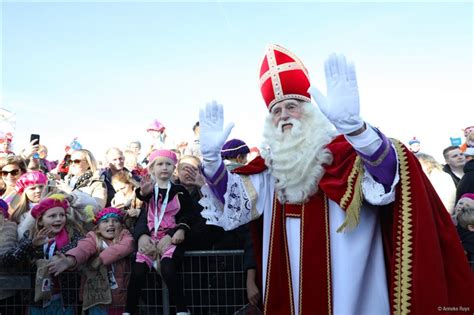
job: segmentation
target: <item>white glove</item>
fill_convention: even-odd
[[[315,87],[310,87],[308,91],[314,99],[322,112],[336,128],[341,134],[349,134],[359,129],[364,126],[364,122],[359,115],[360,110],[359,97],[355,68],[352,63],[347,64],[345,57],[342,55],[331,54],[325,62],[325,72],[327,84],[327,96],[325,96]]]
[[[210,102],[212,103],[207,103],[205,109],[200,109],[199,121],[200,133],[200,148],[204,161],[220,161],[220,151],[231,131],[234,126],[233,122],[229,124],[224,128],[224,123],[223,106],[215,101]]]

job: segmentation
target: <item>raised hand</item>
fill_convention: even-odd
[[[352,63],[347,63],[345,57],[342,55],[331,54],[325,62],[325,71],[327,86],[327,96],[325,96],[315,87],[311,87],[307,90],[314,98],[321,111],[334,125],[338,131],[344,134],[350,134],[364,127],[364,122],[359,115],[360,113],[359,95],[355,68]]]
[[[30,142],[28,147],[22,152],[22,156],[26,159],[30,159],[34,154],[38,152],[39,146],[40,145],[36,142],[40,141],[37,139],[35,139]]]
[[[140,184],[141,192],[142,196],[145,196],[151,193],[153,189],[153,186],[154,184],[150,174],[147,174],[141,179]]]
[[[233,123],[228,124],[224,129],[224,121],[223,106],[215,101],[210,102],[212,103],[207,103],[205,109],[201,109],[199,117],[200,129],[200,147],[202,155],[205,161],[217,161],[220,156],[220,151],[231,131],[234,125]]]
[[[33,238],[32,241],[32,245],[35,247],[39,247],[49,242],[50,238],[49,239],[48,235],[51,231],[51,229],[44,227],[43,228],[35,233]]]

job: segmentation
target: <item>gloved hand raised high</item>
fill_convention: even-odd
[[[325,71],[327,86],[327,96],[324,96],[317,88],[312,86],[308,90],[316,102],[322,112],[336,128],[340,132],[346,135],[358,130],[364,126],[364,122],[359,115],[360,111],[359,96],[355,67],[352,63],[347,63],[345,57],[342,55],[331,54],[325,62]]]
[[[199,117],[200,137],[200,148],[204,161],[216,161],[220,160],[220,151],[231,131],[234,126],[233,122],[229,124],[224,128],[224,121],[223,106],[215,101],[210,102],[212,103],[207,103],[205,109],[201,109]]]

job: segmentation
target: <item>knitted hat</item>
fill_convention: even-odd
[[[24,189],[30,186],[39,184],[44,185],[46,184],[48,180],[46,175],[42,172],[38,171],[31,171],[26,173],[21,176],[20,177],[16,183],[16,184],[15,188],[18,193],[23,193]]]
[[[93,223],[96,224],[100,223],[100,221],[105,220],[112,217],[117,219],[121,222],[123,221],[124,213],[120,210],[116,208],[110,207],[109,208],[105,208],[99,212],[95,215]]]
[[[281,101],[287,99],[298,99],[307,102],[311,102],[311,97],[307,91],[310,86],[308,71],[300,60],[294,54],[282,47],[277,45],[272,44],[267,47],[265,55],[261,65],[260,74],[260,89],[268,110],[271,110],[272,106]]]
[[[160,122],[156,119],[148,126],[147,131],[157,131],[161,132],[165,130],[165,126]]]
[[[416,137],[414,137],[409,141],[409,145],[415,144],[416,143],[420,144],[420,142],[417,138],[416,140]]]
[[[0,209],[3,214],[3,215],[5,218],[9,218],[8,208],[8,204],[2,199],[0,199]]]
[[[466,193],[462,195],[459,199],[468,198],[474,200],[474,193]]]
[[[56,198],[51,196],[42,200],[36,205],[31,209],[31,214],[33,218],[37,219],[42,215],[48,210],[57,207],[64,209],[66,213],[69,205],[66,199]]]
[[[237,139],[231,139],[224,144],[221,150],[221,157],[224,159],[236,158],[239,154],[246,154],[250,152],[250,150],[246,143],[241,140]]]
[[[177,157],[175,153],[172,151],[164,149],[160,149],[152,152],[149,157],[149,166],[156,158],[161,157],[165,157],[173,161],[175,166],[177,162]]]

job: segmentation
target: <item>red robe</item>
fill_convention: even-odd
[[[382,212],[381,219],[391,313],[396,314],[438,314],[442,312],[465,314],[474,311],[474,276],[469,267],[456,230],[449,215],[428,179],[424,174],[416,157],[400,142],[395,141],[399,162],[400,180],[396,189],[396,200],[391,204],[380,208]],[[348,226],[355,223],[362,200],[361,193],[362,163],[356,152],[343,136],[334,139],[328,146],[333,155],[333,163],[325,168],[326,172],[319,184],[320,191],[304,205],[318,211],[301,211],[302,205],[283,207],[275,201],[271,240],[264,310],[266,314],[292,314],[291,285],[283,215],[290,216],[304,216],[302,223],[302,258],[301,268],[303,275],[300,291],[300,314],[332,314],[331,288],[327,202],[326,197],[336,202],[347,212]],[[249,175],[260,172],[266,167],[262,158],[252,161],[251,165],[236,169],[234,173]],[[261,238],[257,243],[261,251]],[[261,258],[261,254],[257,254],[255,258]]]

